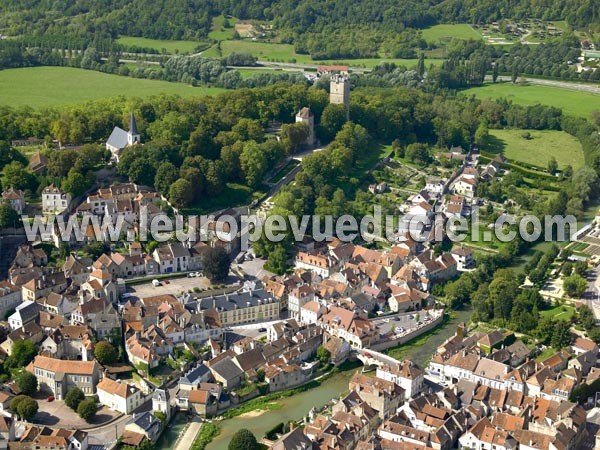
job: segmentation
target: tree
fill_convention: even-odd
[[[405,152],[405,156],[409,161],[421,164],[426,164],[429,160],[429,154],[427,145],[422,143],[414,143],[408,145]]]
[[[586,305],[583,305],[578,308],[578,323],[582,325],[587,331],[592,330],[595,326],[595,317],[592,310]]]
[[[555,157],[553,155],[548,162],[548,172],[553,175],[553,174],[557,172],[558,168],[558,163]]]
[[[258,144],[254,141],[248,141],[244,146],[241,154],[240,155],[240,164],[246,183],[252,187],[257,187],[263,180],[263,178],[268,168],[266,155]]]
[[[282,125],[281,134],[282,140],[288,153],[292,154],[306,142],[310,132],[309,128],[307,124],[302,122],[297,122],[299,123],[287,124]]]
[[[0,204],[0,229],[9,228],[14,228],[18,226],[19,222],[19,216],[17,212],[11,208],[9,204]]]
[[[425,73],[425,67],[424,54],[422,51],[419,55],[419,57],[417,67],[417,74],[419,75],[422,79]]]
[[[278,243],[274,248],[268,255],[268,268],[277,274],[282,275],[285,271],[287,267],[287,257],[286,250],[285,246],[280,243]]]
[[[488,126],[483,122],[481,122],[478,127],[475,133],[474,138],[475,143],[482,148],[486,148],[489,142],[489,133]]]
[[[203,270],[205,275],[212,281],[220,281],[225,280],[229,272],[230,262],[227,252],[222,247],[215,247],[207,250],[203,258]]]
[[[570,324],[566,321],[560,320],[556,322],[553,333],[551,339],[551,344],[555,349],[559,350],[571,344]]]
[[[77,411],[79,404],[85,399],[85,395],[81,389],[77,387],[72,387],[67,393],[65,397],[65,404],[69,407],[75,411]]]
[[[77,408],[77,412],[79,416],[87,422],[90,422],[95,416],[97,411],[96,404],[95,400],[91,399],[87,399],[80,402]]]
[[[38,387],[38,382],[37,377],[33,374],[26,371],[21,372],[16,378],[17,384],[22,393],[26,395],[32,395],[37,391]]]
[[[38,411],[38,404],[35,400],[30,397],[26,395],[19,395],[12,399],[10,405],[10,409],[14,412],[24,420],[26,421],[30,421],[34,418]]]
[[[228,450],[255,450],[259,447],[255,437],[252,432],[244,428],[237,431],[233,436],[228,446]]]
[[[170,186],[176,182],[179,177],[179,170],[170,162],[162,162],[157,170],[154,181],[154,185],[157,190],[164,195],[168,195]]]
[[[3,172],[2,185],[5,190],[11,187],[15,189],[28,190],[26,189],[34,190],[36,184],[34,176],[30,173],[22,163],[18,161],[14,161],[4,166]]]
[[[330,352],[322,345],[320,345],[317,350],[317,351],[316,355],[318,360],[320,361],[322,365],[326,365],[329,364],[331,356]]]
[[[496,83],[498,78],[499,72],[499,65],[496,61],[493,66],[493,73],[492,75],[493,83]]]
[[[563,279],[563,287],[566,294],[570,297],[579,298],[586,292],[588,285],[586,279],[576,273]]]
[[[62,189],[70,194],[74,197],[79,197],[85,192],[88,187],[88,183],[84,175],[83,175],[74,168],[70,169],[67,178],[64,179],[62,183]]]
[[[114,364],[118,359],[119,354],[116,348],[112,344],[105,340],[103,340],[96,344],[94,351],[94,355],[96,359],[99,363],[103,365],[107,365]]]
[[[346,120],[346,111],[344,105],[334,104],[328,104],[325,108],[322,114],[320,123],[319,132],[324,141],[331,141],[342,128]]]
[[[176,208],[180,208],[185,207],[190,205],[193,200],[194,196],[194,189],[191,183],[187,179],[180,178],[174,183],[170,186],[169,193],[169,200]]]
[[[28,364],[34,359],[37,354],[37,350],[32,342],[27,340],[18,340],[13,343],[12,351],[6,363],[9,368],[20,368],[24,367]]]

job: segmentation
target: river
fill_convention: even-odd
[[[219,422],[220,434],[207,446],[205,450],[226,450],[230,440],[235,432],[242,428],[246,428],[253,432],[258,440],[262,439],[265,433],[280,423],[299,419],[307,415],[312,407],[320,408],[333,398],[335,398],[348,391],[348,382],[357,369],[353,369],[334,375],[315,388],[275,401],[282,406],[276,410],[266,411],[257,416],[252,413],[245,414]]]

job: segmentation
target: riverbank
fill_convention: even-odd
[[[263,400],[258,404],[251,405],[251,401],[231,411],[227,418],[217,423],[220,432],[206,448],[206,450],[227,450],[227,446],[234,433],[241,428],[247,428],[260,440],[267,432],[279,424],[297,420],[307,415],[311,408],[321,409],[333,398],[337,398],[348,391],[348,382],[361,363],[347,365],[334,369],[318,380],[314,380],[304,386],[287,391],[272,394],[256,400]],[[269,403],[269,410],[259,412],[265,405]]]

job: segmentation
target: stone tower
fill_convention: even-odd
[[[336,74],[331,76],[330,81],[330,104],[340,104],[344,105],[346,113],[346,120],[349,120],[350,94],[350,85],[348,77],[340,74]]]
[[[296,123],[304,123],[308,126],[309,132],[306,142],[307,148],[312,148],[315,144],[314,118],[314,114],[312,112],[309,107],[305,107],[300,110],[296,116]]]

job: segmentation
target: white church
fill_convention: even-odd
[[[112,154],[112,159],[118,164],[121,152],[126,148],[140,143],[140,137],[133,112],[132,111],[130,118],[130,124],[129,131],[125,131],[119,127],[114,128],[106,143],[106,149],[110,150]]]

